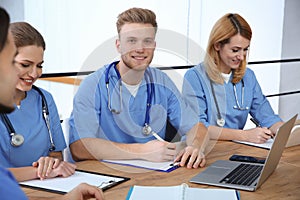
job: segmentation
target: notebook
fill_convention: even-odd
[[[126,200],[154,200],[152,199],[159,200],[188,200],[201,199],[218,200],[222,199],[231,200],[239,200],[239,192],[235,190],[231,189],[212,189],[194,188],[190,188],[186,183],[176,186],[135,186],[131,187],[127,195]]]
[[[276,168],[278,164],[284,149],[293,126],[297,117],[297,114],[289,120],[280,127],[277,132],[272,146],[266,159],[265,164],[253,163],[240,162],[227,160],[219,160],[214,163],[205,170],[194,177],[189,182],[225,187],[250,191],[255,191],[273,172]]]

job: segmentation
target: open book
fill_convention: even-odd
[[[186,183],[176,186],[135,186],[131,187],[125,200],[154,200],[152,199],[159,200],[164,200],[168,199],[177,200],[190,200],[199,199],[218,200],[222,199],[231,200],[238,200],[240,199],[238,191],[231,189],[212,189],[194,188],[190,188]]]

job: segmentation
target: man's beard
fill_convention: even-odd
[[[137,66],[134,64],[133,63],[131,60],[126,57],[128,55],[121,55],[122,60],[126,67],[132,70],[144,71],[150,64],[153,58],[153,55],[152,58],[142,65],[138,66]]]
[[[0,113],[12,113],[10,112],[14,111],[15,108],[13,107],[6,106],[0,103]]]

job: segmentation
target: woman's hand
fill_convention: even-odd
[[[250,142],[261,144],[266,142],[269,139],[273,137],[273,133],[269,129],[265,127],[261,128],[262,127],[256,127],[256,128],[245,130],[244,134],[245,140],[245,141]]]
[[[58,176],[68,177],[69,176],[75,173],[76,165],[64,161],[60,161],[59,159],[51,157],[42,157],[37,161],[32,163],[32,164],[33,167],[37,167],[37,177],[41,179],[42,180],[46,178],[52,178]]]

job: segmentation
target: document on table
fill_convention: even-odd
[[[130,179],[125,177],[97,173],[80,170],[76,170],[74,174],[72,176],[66,177],[59,177],[48,179],[41,180],[37,179],[35,180],[25,181],[18,183],[22,186],[49,191],[51,192],[62,193],[67,193],[81,183],[87,183],[91,185],[97,186],[103,190],[105,190],[116,185],[117,185]]]
[[[153,162],[142,160],[101,160],[104,162],[116,164],[129,166],[141,168],[152,170],[160,171],[165,172],[169,172],[174,170],[178,168],[179,166],[179,162],[167,161],[169,162]]]
[[[300,144],[300,136],[299,132],[295,131],[300,129],[300,120],[298,119],[295,123],[294,127],[292,128],[290,136],[287,142],[286,148],[287,147]],[[248,142],[243,141],[233,140],[233,142],[235,142],[248,145],[262,148],[267,149],[271,149],[274,140],[272,139],[270,139],[265,142],[267,143],[260,144]]]
[[[273,141],[275,140],[272,139],[267,140],[265,143],[260,144],[248,142],[243,141],[233,140],[233,142],[244,144],[257,147],[267,149],[271,149],[272,145],[273,145]]]
[[[222,199],[231,200],[239,200],[240,198],[239,192],[233,189],[213,189],[195,188],[191,188],[186,184],[175,186],[135,186],[131,187],[127,195],[126,200],[154,200],[152,199],[159,200],[164,200],[168,199],[177,200],[188,200],[201,199],[218,200]]]

